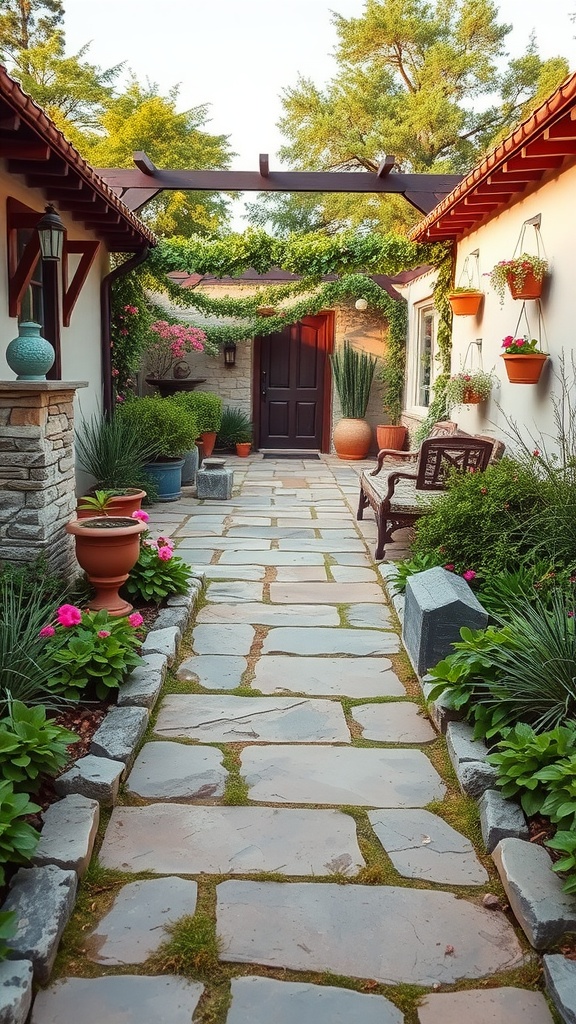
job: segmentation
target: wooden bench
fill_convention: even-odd
[[[360,496],[357,519],[362,521],[364,509],[369,506],[374,510],[378,531],[375,560],[383,559],[386,544],[390,543],[394,532],[399,529],[412,526],[427,510],[422,501],[423,497],[431,498],[446,490],[446,475],[452,468],[464,473],[484,470],[490,462],[500,457],[504,449],[503,443],[492,438],[457,433],[457,429],[441,436],[432,436],[423,442],[421,448],[414,452],[402,452],[383,449],[379,454],[376,467],[373,471],[363,470],[360,479]],[[386,458],[391,458],[394,463],[380,476]],[[413,471],[405,464],[416,461]]]

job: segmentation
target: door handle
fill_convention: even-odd
[[[261,371],[261,395],[264,400],[266,399],[267,395],[266,375],[266,371]]]

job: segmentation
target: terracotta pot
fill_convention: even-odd
[[[377,425],[376,430],[377,442],[379,450],[386,449],[403,450],[406,442],[407,434],[407,427],[400,425]]]
[[[513,383],[534,384],[538,382],[544,365],[548,357],[543,353],[535,352],[522,355],[506,354],[502,354],[506,369],[509,381]]]
[[[468,388],[468,389],[464,391],[462,398],[462,404],[479,404],[485,400],[482,396],[475,392],[472,388]]]
[[[521,287],[517,287],[514,283],[513,274],[506,275],[509,289],[513,298],[523,300],[528,300],[540,298],[542,292],[543,282],[543,278],[539,280],[535,277],[532,271],[528,271],[525,276]]]
[[[119,596],[118,591],[126,581],[130,571],[138,560],[140,548],[140,535],[146,528],[144,523],[125,517],[98,516],[87,519],[73,520],[66,525],[66,532],[73,535],[75,539],[77,561],[84,570],[97,593],[88,604],[88,608],[94,611],[104,609],[112,616],[127,615],[132,609],[132,605]]]
[[[127,517],[131,516],[133,512],[141,509],[141,502],[146,496],[146,491],[135,488],[126,489],[126,493],[121,495],[116,495],[109,499],[105,514],[115,516]],[[90,509],[83,510],[77,506],[76,513],[77,519],[93,518],[100,513],[96,510]],[[80,503],[84,500],[81,498]]]
[[[201,436],[202,440],[204,457],[211,457],[216,442],[217,432],[213,432],[203,432]]]
[[[452,309],[453,314],[457,316],[473,316],[478,313],[483,297],[483,292],[473,292],[455,293],[447,297]]]
[[[244,443],[236,443],[236,452],[237,456],[244,457],[248,457],[250,453],[252,445],[249,441]]]
[[[336,453],[341,460],[359,460],[365,458],[369,450],[372,437],[372,431],[369,425],[364,419],[350,418],[343,418],[336,425],[333,432],[333,441]]]

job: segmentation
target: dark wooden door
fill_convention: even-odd
[[[259,443],[261,448],[317,450],[322,449],[327,396],[327,361],[330,341],[329,334],[330,317],[323,315],[306,318],[285,328],[281,332],[262,337],[260,345],[260,398],[259,409],[260,429]]]

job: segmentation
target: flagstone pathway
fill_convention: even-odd
[[[153,525],[177,539],[179,555],[206,571],[207,591],[143,745],[108,824],[99,854],[98,893],[113,893],[101,908],[97,896],[74,967],[36,998],[31,1024],[192,1024],[319,1024],[521,1024],[553,1024],[544,996],[529,989],[531,955],[503,912],[484,909],[481,896],[494,887],[494,868],[452,824],[466,820],[454,813],[464,802],[445,773],[444,744],[424,716],[377,569],[371,559],[376,534],[373,521],[356,524],[357,468],[334,460],[267,461],[257,456],[235,462],[235,495],[229,502],[200,503],[191,498],[154,509]],[[154,957],[174,924],[184,917],[195,965],[184,978]],[[200,923],[218,938],[216,966],[203,968]]]

